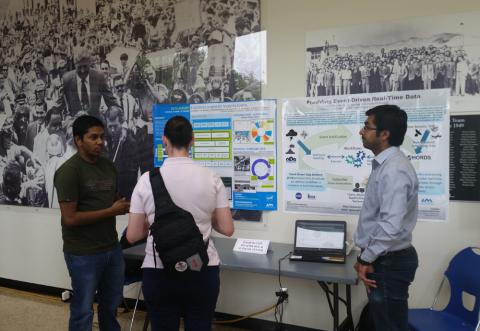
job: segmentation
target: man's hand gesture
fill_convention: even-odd
[[[122,198],[114,202],[111,208],[115,216],[116,215],[123,215],[129,212],[130,203],[126,198]]]

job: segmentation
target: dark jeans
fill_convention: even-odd
[[[376,280],[378,287],[373,289],[368,296],[371,315],[377,331],[408,331],[408,292],[409,286],[414,279],[415,273],[418,266],[418,257],[415,249],[413,246],[400,251],[392,252],[380,257],[373,263],[374,273],[368,274],[368,278]]]
[[[74,293],[70,306],[70,310],[69,331],[79,331],[92,330],[92,325],[94,313],[93,309],[93,305],[95,293],[97,293],[98,307],[98,321],[100,330],[104,330],[108,331],[121,329],[116,317],[117,309],[123,294],[124,270],[125,269],[123,255],[120,246],[112,250],[98,254],[81,256],[65,253],[64,256],[71,279],[72,288]]]
[[[197,274],[188,280],[168,277],[163,269],[147,268],[143,269],[143,283],[142,288],[144,297],[152,327],[152,331],[179,331],[180,317],[184,318],[185,331],[210,331],[217,301],[220,283],[218,266],[210,266],[203,271]]]

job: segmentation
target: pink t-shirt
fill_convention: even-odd
[[[168,191],[174,203],[178,206],[190,212],[193,216],[203,236],[204,242],[210,237],[212,230],[212,216],[216,208],[222,208],[229,207],[228,197],[224,186],[219,176],[209,169],[200,166],[187,157],[166,158],[161,169],[161,173]],[[136,185],[131,197],[130,212],[134,213],[147,215],[149,224],[153,224],[155,212],[155,206],[148,172],[142,175]],[[153,256],[153,250],[152,245],[153,239],[150,234],[147,239],[146,250],[146,254],[141,268],[155,268],[155,262]],[[209,265],[217,265],[221,262],[212,240],[210,240],[208,249],[209,261]],[[163,268],[163,266],[156,252],[155,251],[157,268]]]

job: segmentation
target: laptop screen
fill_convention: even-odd
[[[342,221],[296,221],[295,234],[295,250],[306,251],[316,251],[343,252],[345,251],[346,229],[346,222]]]

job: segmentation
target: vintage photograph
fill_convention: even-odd
[[[119,174],[119,195],[129,198],[139,175],[153,167],[153,137],[151,115],[152,104],[161,103],[192,103],[238,101],[260,99],[262,78],[262,51],[253,52],[248,61],[234,58],[248,49],[263,50],[259,42],[265,41],[260,32],[260,0],[92,0],[27,1],[0,0],[0,204],[59,208],[52,177],[60,165],[76,152],[71,129],[72,122],[81,115],[88,114],[101,118],[106,128],[105,156],[114,162]]]
[[[246,173],[250,172],[251,168],[250,167],[250,156],[242,155],[237,155],[239,156],[234,156],[234,171],[237,172],[244,172]]]
[[[307,33],[306,40],[306,97],[411,90],[450,89],[452,109],[464,111],[477,111],[480,98],[480,33],[478,27],[479,12],[468,13],[438,17],[425,17],[360,26],[324,30]]]

